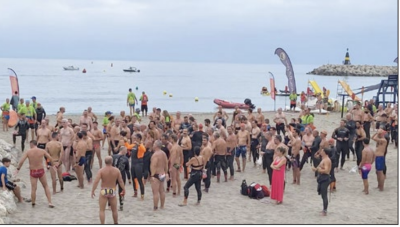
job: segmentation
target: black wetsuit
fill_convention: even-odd
[[[345,141],[344,138],[349,138],[350,134],[350,132],[347,128],[343,127],[344,128],[338,127],[340,128],[335,129],[334,134],[333,132],[332,138],[335,139],[337,143],[336,144],[337,151],[341,153],[341,158],[340,167],[343,168],[346,158],[346,156],[349,151],[348,145],[348,141]],[[337,140],[339,138],[343,139],[342,140],[342,141]]]
[[[385,151],[384,156],[386,160],[387,149],[390,141],[390,127],[391,127],[389,123],[383,122],[382,121],[379,127],[379,128],[383,128],[383,131],[384,129],[387,133],[384,136],[387,142],[385,149]],[[386,161],[385,159],[385,166],[383,172],[385,176],[387,171]]]
[[[188,179],[188,167],[187,169],[186,164],[190,159],[193,155],[191,154],[193,153],[192,150],[183,150],[183,158],[184,158],[183,162],[184,174],[184,178],[187,179]],[[181,146],[181,142],[183,138],[184,137],[181,137],[178,142],[178,145]]]
[[[129,165],[129,160],[125,155],[116,154],[112,155],[113,161],[113,166],[119,169],[121,173],[122,179],[124,183],[124,186],[126,183],[126,179],[127,177],[129,181],[131,178],[131,177]],[[122,188],[118,181],[117,182],[118,188],[119,202],[122,210],[123,202],[123,197],[119,194],[122,192]]]
[[[35,120],[37,120],[35,124],[35,130],[39,129],[38,128],[38,125],[42,123],[41,122],[44,118],[45,120],[46,114],[46,113],[43,107],[39,108],[36,108],[37,119]]]
[[[230,172],[230,176],[233,177],[234,175],[234,159],[236,151],[236,147],[235,149],[234,147],[229,155],[229,151],[232,149],[228,147],[227,149],[227,153],[225,157],[226,157],[227,167],[228,169],[229,167]]]
[[[265,149],[265,152],[263,156],[263,169],[267,169],[270,186],[272,183],[272,175],[273,171],[271,167],[272,162],[273,164],[273,160],[274,150],[272,149]],[[271,139],[270,143],[274,143],[273,139],[272,141]]]
[[[358,141],[357,139],[361,138],[361,135],[358,135],[356,132],[355,152],[356,152],[357,161],[357,165],[358,167],[361,162],[362,158],[362,150],[364,149],[363,142],[362,140]]]
[[[143,158],[138,159],[138,149],[139,147],[136,143],[135,145],[132,149],[131,154],[131,173],[133,182],[133,188],[136,193],[137,191],[138,185],[135,184],[137,183],[133,180],[136,178],[138,182],[140,189],[141,195],[144,195],[144,191],[143,174]]]
[[[190,177],[184,186],[184,195],[185,199],[187,199],[189,195],[189,189],[194,183],[197,193],[198,197],[198,201],[196,202],[200,202],[201,200],[202,195],[201,188],[201,183],[203,166],[201,165],[200,164],[199,160],[196,161],[198,161],[198,165],[194,165],[190,166],[193,168],[191,169]],[[194,168],[202,168],[200,169],[193,169]],[[198,159],[197,157],[194,158]]]
[[[206,168],[206,173],[207,177],[204,179],[203,180],[206,191],[207,192],[210,187],[211,183],[211,176],[212,172],[211,174],[212,167],[211,169],[212,165],[212,155],[210,159],[207,163],[206,163],[204,168]]]
[[[327,196],[328,191],[328,187],[330,183],[330,175],[328,174],[319,174],[317,180],[318,186],[317,190],[319,195],[321,195],[323,202],[323,211],[326,212],[328,207],[328,194]]]
[[[329,158],[330,158],[332,164],[330,173],[331,181],[332,182],[336,182],[335,174],[334,170],[338,165],[338,155],[335,147],[333,146],[328,147],[331,149],[331,154]],[[336,189],[335,187],[334,189]]]
[[[25,120],[19,120],[16,126],[15,125],[15,130],[19,129],[17,134],[13,134],[13,142],[15,146],[17,136],[21,136],[21,150],[24,151],[25,146],[25,142],[27,135],[27,130],[29,129],[29,125],[27,121]]]
[[[348,142],[349,151],[353,152],[352,153],[354,157],[355,154],[355,148],[353,146],[354,141],[356,140],[355,135],[356,137],[356,126],[355,121],[351,120],[347,121],[347,122],[345,127],[349,130],[350,134],[350,136]],[[349,160],[350,152],[347,153],[347,157]]]
[[[148,149],[147,148],[145,154],[144,152],[143,163],[143,175],[144,179],[146,179],[147,180],[149,176],[150,170],[150,163],[151,157],[153,154],[153,152]]]
[[[320,157],[315,157],[316,152],[319,150],[320,146],[321,140],[320,136],[316,136],[314,139],[314,140],[311,147],[310,146],[312,161],[313,161],[313,165],[315,168],[319,165],[321,160]],[[315,176],[317,176],[317,172],[315,172]]]

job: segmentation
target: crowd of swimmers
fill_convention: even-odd
[[[390,140],[397,145],[397,105],[383,109],[380,105],[376,112],[372,112],[358,104],[346,114],[346,119],[342,119],[330,138],[325,130],[319,131],[314,124],[314,117],[309,108],[303,106],[298,118],[287,119],[280,107],[272,120],[266,119],[259,108],[255,114],[251,109],[243,111],[236,108],[231,118],[220,106],[213,118],[199,122],[191,115],[182,116],[178,111],[174,117],[166,110],[154,107],[151,113],[147,114],[147,95],[143,94],[140,99],[146,102],[146,113],[140,116],[140,109],[135,111],[136,97],[128,93],[127,104],[131,110],[128,116],[123,110],[116,117],[111,111],[107,111],[101,123],[90,107],[84,111],[78,123],[64,117],[65,107],[60,107],[56,120],[56,126],[52,126],[45,115],[39,116],[31,111],[32,104],[26,103],[25,110],[19,112],[19,119],[13,134],[13,142],[15,147],[17,137],[21,136],[21,149],[25,150],[24,145],[30,128],[32,132],[28,150],[24,152],[16,170],[19,170],[27,158],[29,162],[32,195],[31,202],[35,207],[37,183],[38,179],[45,190],[49,207],[54,207],[51,200],[51,191],[47,185],[45,169],[50,169],[53,195],[57,192],[57,177],[62,191],[63,187],[62,172],[76,173],[79,188],[84,188],[85,180],[92,185],[92,197],[95,197],[97,185],[101,184],[99,199],[100,213],[100,221],[104,224],[106,206],[109,206],[113,213],[114,223],[118,223],[118,208],[123,211],[123,204],[127,189],[126,181],[133,185],[133,197],[144,199],[146,182],[150,182],[153,195],[153,210],[163,209],[165,205],[166,192],[172,192],[173,197],[180,196],[183,187],[183,200],[178,206],[186,206],[188,202],[189,188],[194,185],[197,193],[197,205],[201,202],[202,192],[211,193],[211,179],[215,177],[217,183],[234,180],[235,173],[245,172],[247,163],[252,163],[255,167],[257,159],[262,159],[262,169],[268,176],[270,187],[273,182],[273,171],[278,169],[276,162],[284,159],[284,168],[293,172],[293,184],[300,185],[301,172],[306,162],[310,162],[318,183],[318,191],[323,201],[323,215],[327,214],[328,201],[327,196],[328,188],[333,193],[336,189],[335,172],[344,167],[351,151],[357,162],[363,181],[365,194],[369,194],[368,177],[371,166],[375,161],[379,190],[383,192],[387,169],[385,159]],[[96,174],[91,173],[96,156],[100,169]],[[102,160],[101,151],[107,144],[108,156]],[[6,187],[20,197],[20,188]],[[376,132],[370,137],[370,125],[374,121]],[[369,146],[371,140],[376,141],[376,150]],[[283,192],[281,198],[275,198],[277,204],[283,203]],[[141,121],[144,117],[148,118],[148,126]],[[182,188],[181,173],[186,181]],[[202,180],[205,186],[202,191]],[[272,185],[271,190],[277,190]]]

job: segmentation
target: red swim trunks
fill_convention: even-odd
[[[38,178],[42,177],[45,173],[44,169],[40,169],[36,170],[30,170],[30,176],[34,178]]]

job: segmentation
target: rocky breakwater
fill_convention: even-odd
[[[397,75],[398,71],[397,66],[387,66],[365,65],[340,65],[326,64],[328,65],[323,65],[306,74],[319,75],[344,76],[353,76],[374,77],[386,77],[389,75]]]
[[[0,139],[0,166],[2,166],[1,160],[5,157],[11,159],[11,164],[8,168],[7,177],[9,181],[13,181],[22,188],[26,188],[25,183],[19,179],[17,179],[15,175],[18,162],[21,156],[21,151],[17,149],[3,140]],[[8,190],[4,191],[0,188],[0,224],[10,224],[11,222],[8,215],[16,212],[17,208],[16,204],[17,200],[13,192]]]

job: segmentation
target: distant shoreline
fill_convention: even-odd
[[[314,69],[310,72],[306,73],[308,74],[326,76],[347,76],[370,77],[386,77],[390,75],[398,75],[398,70],[397,66],[387,66],[365,65],[339,65],[327,64]]]

